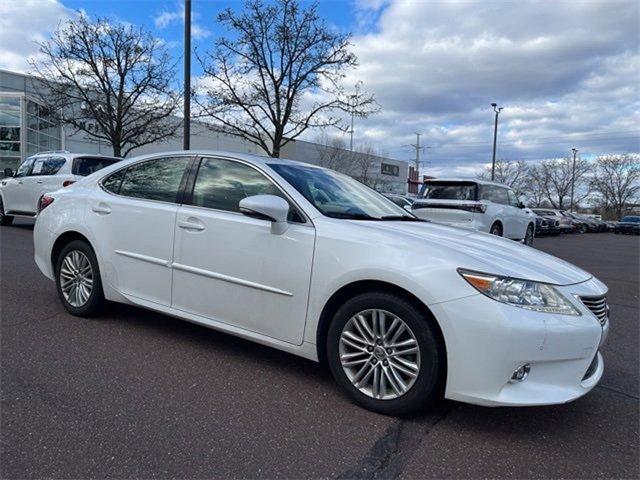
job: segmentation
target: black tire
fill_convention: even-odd
[[[96,315],[103,309],[106,302],[104,296],[101,280],[99,266],[94,252],[91,246],[86,242],[82,240],[74,240],[63,247],[56,261],[55,276],[56,274],[56,286],[59,298],[67,311],[74,316],[83,317],[91,317]],[[74,306],[66,299],[61,286],[61,271],[62,264],[67,255],[74,251],[78,251],[84,254],[88,260],[91,266],[93,281],[93,286],[90,294],[86,302],[80,306]]]
[[[490,231],[489,232],[490,234],[495,235],[502,237],[503,235],[503,230],[501,224],[497,222],[495,222],[491,227]]]
[[[587,226],[584,225],[580,227],[580,233],[587,233],[588,229]]]
[[[3,202],[1,196],[0,198],[0,226],[9,226],[13,223],[14,217],[5,215]]]
[[[525,235],[524,242],[525,245],[532,246],[534,242],[534,228],[532,224],[529,224]]]
[[[334,378],[343,391],[357,404],[372,411],[387,415],[403,415],[423,409],[436,397],[441,395],[446,361],[445,350],[436,327],[426,311],[403,297],[378,291],[361,294],[347,301],[336,313],[329,328],[326,348],[328,364]],[[391,399],[377,399],[363,393],[350,381],[341,364],[339,350],[341,334],[348,321],[358,313],[373,309],[379,309],[391,313],[404,321],[413,333],[420,350],[421,359],[419,372],[412,386],[401,396]]]

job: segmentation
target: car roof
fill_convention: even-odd
[[[482,185],[492,185],[506,188],[510,188],[509,186],[501,183],[486,180],[471,178],[458,178],[452,177],[454,178],[436,178],[428,179],[425,183],[436,182],[457,182],[474,183]]]
[[[216,156],[242,160],[255,165],[279,164],[288,165],[295,165],[307,167],[311,167],[323,170],[328,170],[319,166],[303,162],[288,159],[278,158],[249,153],[245,153],[217,150],[176,150],[178,151],[157,152],[129,158],[125,160],[132,162],[147,159],[162,157],[189,155],[196,156]]]
[[[66,159],[74,159],[79,157],[86,158],[99,158],[103,159],[105,158],[114,160],[119,161],[124,160],[120,157],[116,157],[108,155],[97,154],[81,153],[72,153],[68,151],[63,151],[59,150],[57,151],[53,151],[39,152],[33,155],[31,155],[27,158],[37,158],[47,156],[58,156],[63,157]]]

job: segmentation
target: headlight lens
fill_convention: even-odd
[[[557,289],[550,285],[537,282],[463,270],[457,270],[465,280],[481,293],[497,301],[530,310],[543,312],[577,316],[582,315]]]

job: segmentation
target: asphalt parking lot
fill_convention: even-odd
[[[16,226],[0,229],[0,357],[1,429],[0,474],[2,478],[311,478],[326,477],[351,478],[639,478],[639,237],[593,234],[535,239],[537,247],[591,271],[610,287],[611,333],[603,349],[606,370],[601,383],[588,395],[570,404],[552,407],[488,409],[445,400],[421,415],[402,419],[380,416],[356,407],[340,394],[326,369],[314,363],[214,331],[133,307],[113,305],[101,319],[85,320],[67,315],[57,298],[54,286],[40,274],[33,261],[32,226],[16,221]]]

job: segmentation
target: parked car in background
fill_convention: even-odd
[[[592,232],[596,230],[596,227],[593,221],[570,212],[562,210],[564,211],[560,211],[561,215],[570,219],[575,231],[582,233]]]
[[[619,234],[634,234],[636,235],[640,234],[640,216],[625,216],[618,222],[614,229],[614,233]]]
[[[560,210],[543,208],[532,208],[533,212],[537,214],[551,219],[552,217],[557,223],[557,227],[561,233],[571,233],[576,230],[572,218],[562,214]]]
[[[618,222],[612,221],[605,221],[605,222],[607,226],[607,232],[614,232]]]
[[[26,159],[19,167],[15,173],[10,169],[5,169],[4,173],[5,177],[0,181],[0,225],[6,226],[12,223],[14,217],[22,217],[33,218],[37,216],[40,199],[46,192],[51,192],[70,185],[82,178],[103,168],[121,160],[120,158],[85,154],[75,154],[64,151],[52,151],[39,153]]]
[[[562,214],[574,220],[574,222],[580,222],[586,224],[588,232],[595,233],[601,232],[605,230],[604,222],[602,222],[592,217],[586,217],[573,213],[566,211],[562,211]]]
[[[547,217],[539,215],[534,213],[536,218],[536,236],[540,236],[557,235],[561,232],[559,225],[559,221],[554,217]]]
[[[426,181],[411,209],[417,217],[448,225],[473,229],[524,242],[527,246],[532,244],[535,233],[535,216],[518,198],[514,191],[507,186],[497,183],[478,180],[456,179],[440,179]]]
[[[415,201],[415,199],[411,197],[406,196],[397,194],[385,194],[386,197],[394,203],[408,211],[412,212],[412,206]]]
[[[599,348],[609,331],[606,285],[576,266],[515,242],[469,230],[422,221],[351,177],[320,167],[279,159],[223,152],[189,151],[144,156],[112,165],[67,188],[45,195],[33,232],[36,265],[54,283],[62,305],[71,315],[93,317],[108,300],[132,304],[236,335],[313,360],[326,360],[339,387],[359,405],[384,414],[400,415],[423,408],[444,392],[446,398],[488,406],[562,405],[591,391],[603,376],[604,364]]]

